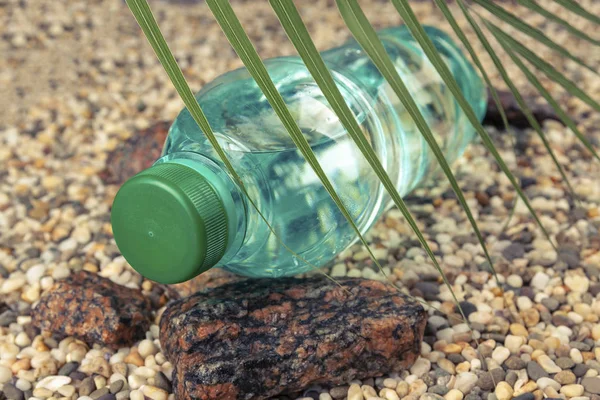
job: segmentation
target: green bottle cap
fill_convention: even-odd
[[[147,278],[162,283],[178,283],[191,279],[215,265],[223,256],[227,247],[228,238],[227,217],[224,204],[216,191],[203,175],[192,168],[185,165],[174,163],[164,163],[150,167],[126,181],[117,193],[112,206],[111,217],[113,232],[119,250],[134,269]]]

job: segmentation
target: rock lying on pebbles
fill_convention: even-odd
[[[375,376],[408,368],[417,359],[427,316],[423,308],[402,295],[391,285],[376,281],[360,279],[339,279],[340,285],[321,277],[303,279],[251,280],[229,284],[173,302],[164,311],[160,325],[160,341],[167,357],[175,367],[173,375],[173,388],[177,399],[262,399],[287,391],[292,392],[317,383],[340,384],[356,379]],[[471,380],[465,379],[465,385],[471,385]]]
[[[128,346],[145,337],[145,332],[149,329],[152,310],[148,299],[142,295],[141,291],[124,287],[97,275],[83,270],[57,283],[41,298],[39,303],[32,311],[32,323],[43,332],[58,338],[72,336],[80,339],[91,345],[96,343],[111,347]]]

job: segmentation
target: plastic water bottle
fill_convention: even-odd
[[[250,277],[281,277],[305,272],[313,268],[287,250],[275,237],[231,177],[188,111],[184,108],[171,127],[162,155],[153,166],[131,178],[121,187],[114,201],[111,220],[117,245],[128,262],[143,275],[158,282],[173,283],[185,281],[215,266]],[[356,235],[297,148],[259,88],[245,68],[224,74],[206,86],[196,96],[229,159],[241,177],[250,196],[285,244],[305,260],[318,267],[326,264],[356,240]],[[388,194],[338,119],[299,57],[280,57],[265,61],[269,73],[320,163],[361,231],[365,233],[391,204]],[[358,123],[402,196],[421,184],[437,170],[437,162],[406,110],[385,80],[356,42],[351,41],[344,45],[321,53]],[[401,26],[380,31],[379,36],[430,127],[449,162],[457,159],[474,136],[474,130],[449,91],[408,30]],[[458,82],[465,96],[481,119],[484,115],[487,99],[482,82],[462,53],[445,33],[428,26],[427,32]]]

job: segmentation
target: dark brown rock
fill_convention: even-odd
[[[516,100],[511,92],[498,90],[498,95],[502,106],[506,113],[509,124],[518,128],[530,128],[531,126],[525,115],[520,108]],[[554,120],[562,123],[560,119],[549,105],[543,104],[537,104],[535,96],[525,96],[524,99],[538,123],[542,123],[546,120]],[[504,126],[499,109],[497,108],[496,104],[488,90],[488,105],[485,117],[483,123],[487,125],[492,125],[500,128],[504,128]]]
[[[351,380],[380,375],[409,367],[418,356],[427,314],[420,305],[409,300],[390,285],[381,282],[359,279],[339,279],[339,285],[321,276],[306,279],[248,280],[229,284],[173,302],[166,309],[160,322],[160,340],[166,355],[174,366],[173,381],[174,392],[177,399],[228,400],[238,399],[251,400],[264,399],[282,392],[295,392],[314,384],[325,383],[339,385]]]
[[[121,184],[126,180],[141,171],[151,166],[157,158],[159,158],[170,126],[170,122],[159,122],[146,129],[135,132],[132,136],[119,147],[107,155],[106,167],[100,174],[101,179],[108,184]]]
[[[33,324],[46,334],[50,334],[60,339],[69,336],[73,336],[82,340],[91,345],[95,343],[111,347],[128,346],[137,340],[143,339],[150,324],[152,310],[149,300],[142,295],[141,291],[124,287],[98,275],[84,271],[80,271],[66,279],[57,283],[46,293],[42,297],[39,303],[32,311]]]

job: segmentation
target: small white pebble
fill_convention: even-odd
[[[16,344],[21,347],[25,347],[31,344],[31,341],[28,335],[24,332],[20,332],[16,337],[15,340],[15,344]]]
[[[140,355],[142,358],[146,358],[147,356],[156,354],[157,350],[156,346],[154,344],[151,340],[147,339],[143,340],[142,340],[138,346],[138,351]]]
[[[26,391],[31,389],[32,388],[32,384],[28,380],[22,379],[21,378],[16,381],[15,385],[19,390]]]
[[[143,385],[146,383],[146,378],[144,378],[135,374],[133,374],[128,376],[128,383],[131,389],[138,389]]]
[[[150,378],[155,376],[156,375],[156,371],[150,367],[142,366],[143,367],[138,367],[134,372],[135,375],[145,378]]]
[[[521,288],[523,285],[523,281],[522,277],[518,275],[513,274],[509,276],[508,277],[506,281],[509,285],[515,288]]]
[[[36,389],[39,388],[44,388],[52,391],[53,392],[61,387],[70,383],[72,379],[67,376],[60,376],[48,376],[39,381],[36,385]]]
[[[130,393],[130,399],[133,400],[144,400],[144,394],[139,390],[132,390]],[[77,400],[81,400],[81,397],[80,399]],[[92,400],[91,398],[90,400]]]
[[[2,365],[0,365],[0,383],[2,384],[6,383],[10,381],[12,377],[12,372],[10,368]]]

